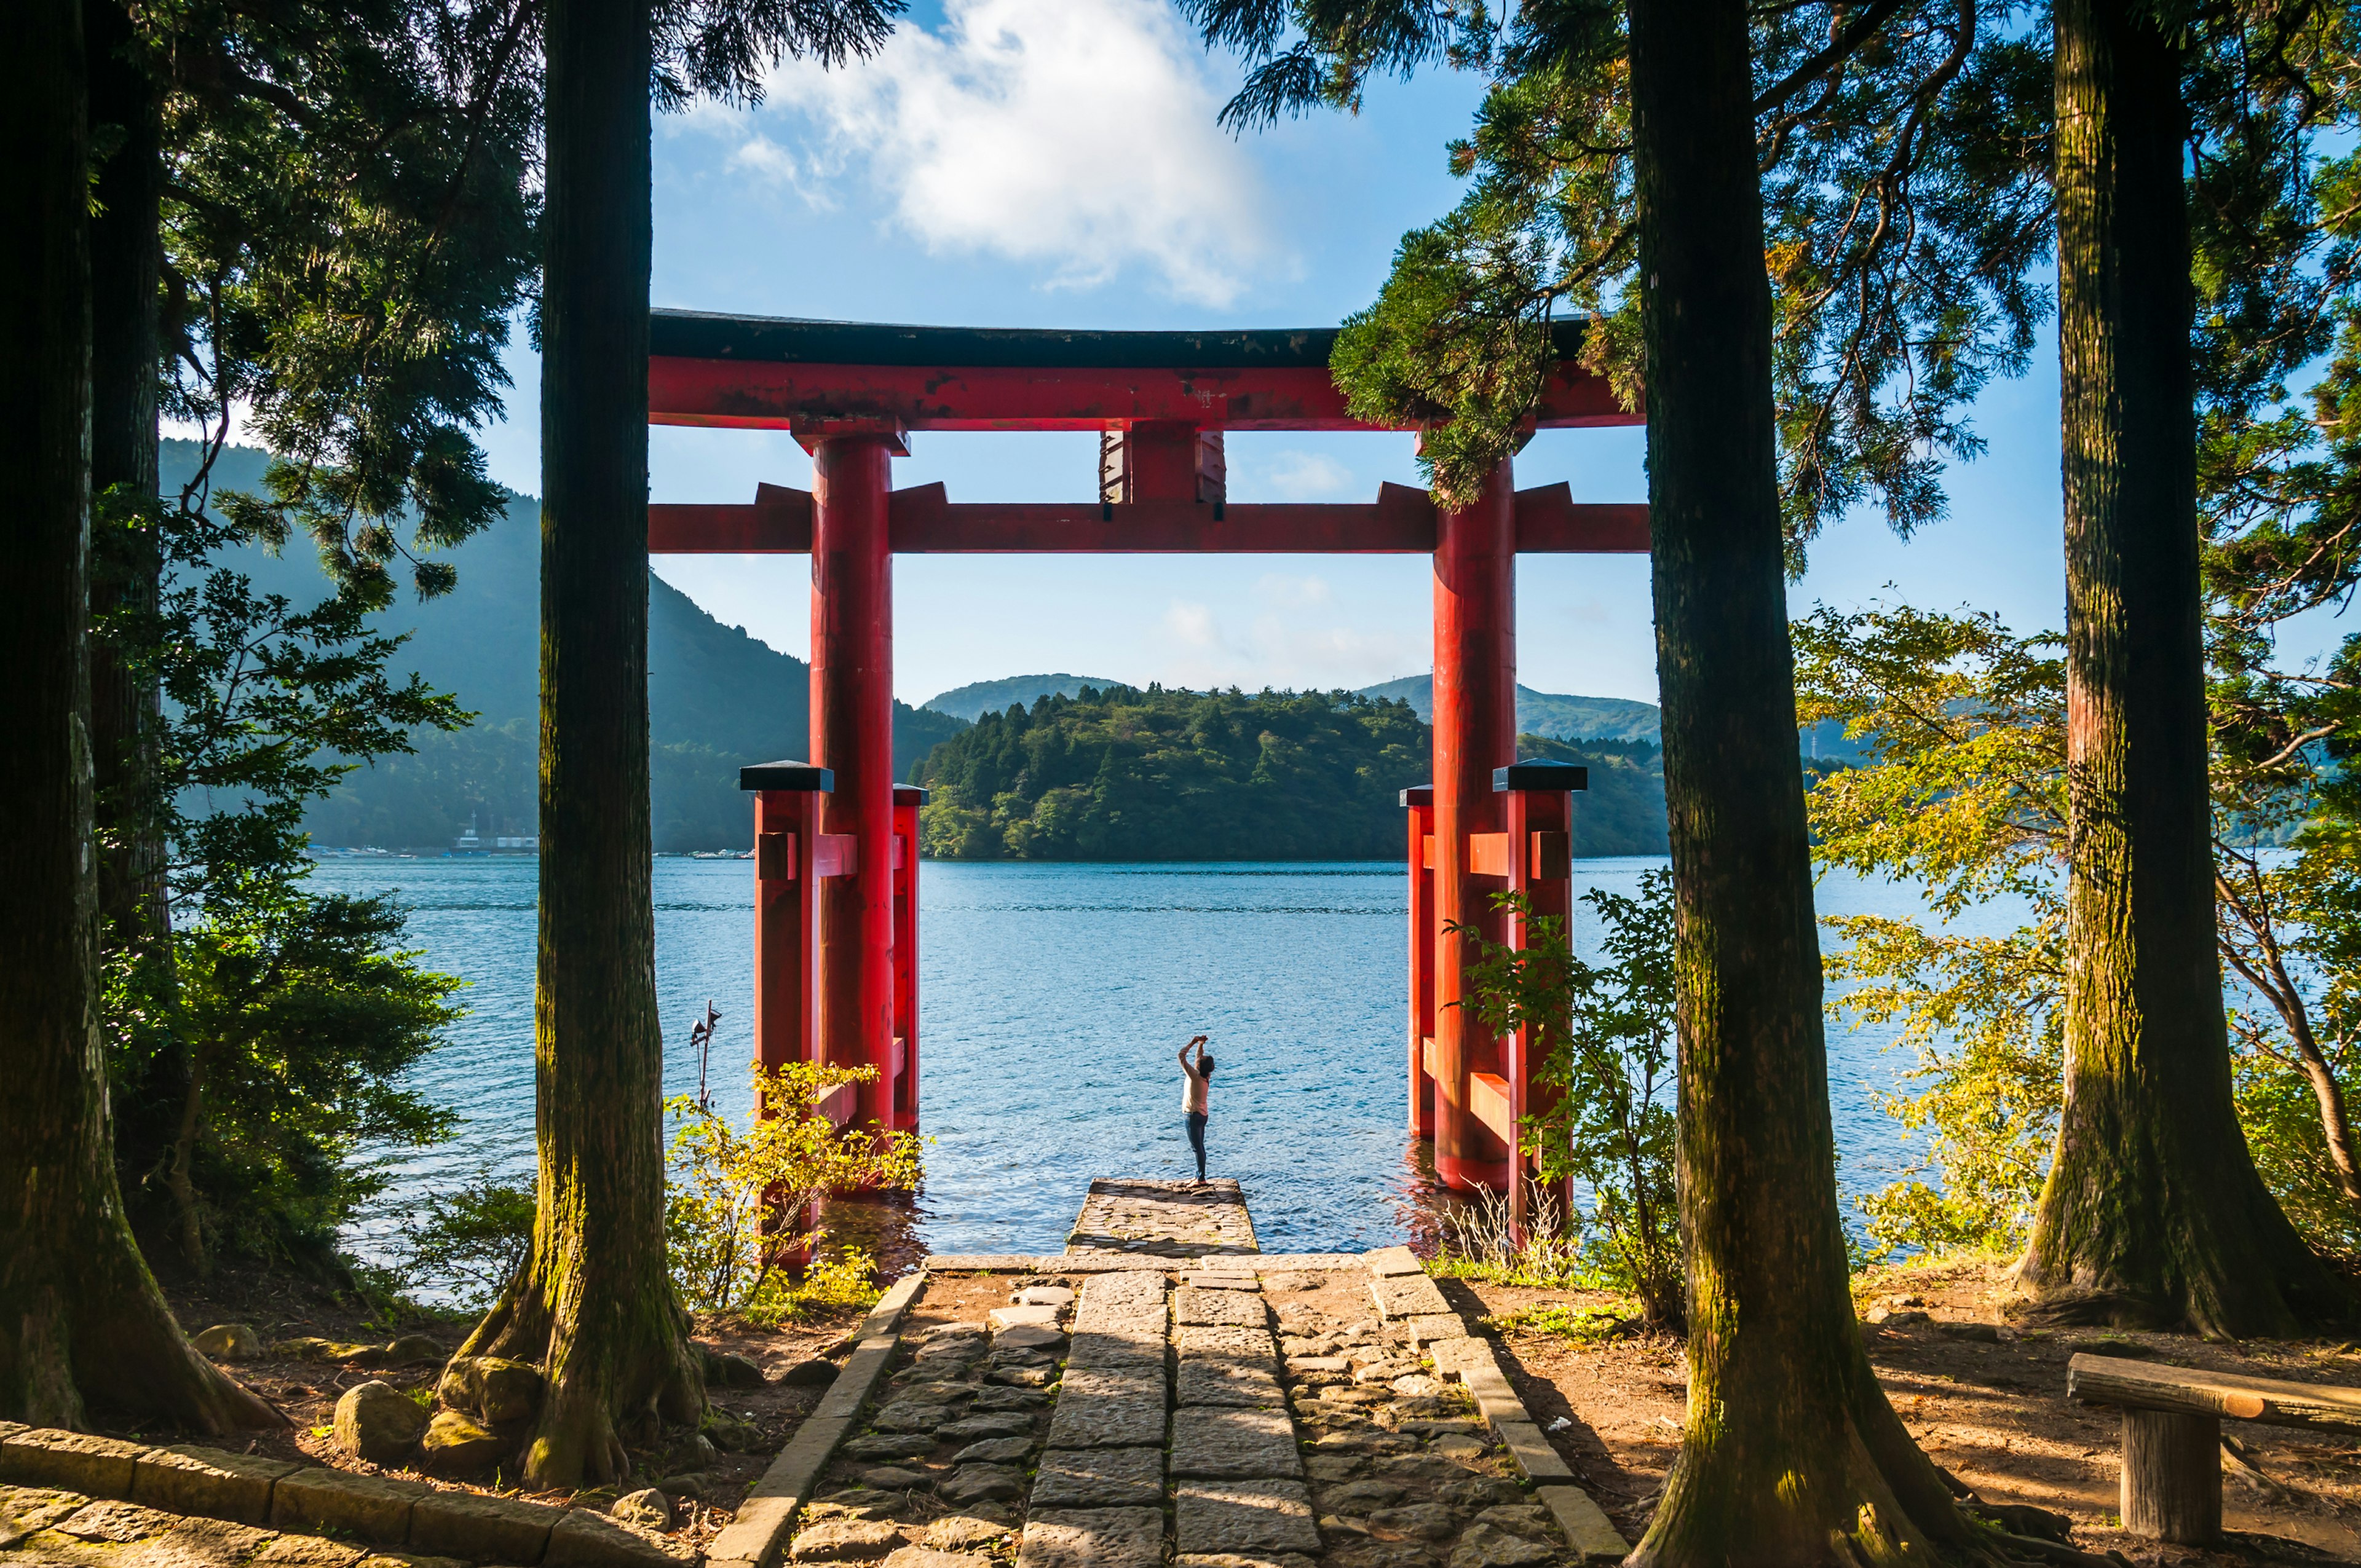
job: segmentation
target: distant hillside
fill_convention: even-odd
[[[445,845],[474,816],[483,835],[535,831],[538,668],[538,501],[518,496],[499,521],[453,554],[459,586],[446,596],[422,604],[406,592],[379,619],[389,629],[415,630],[399,661],[480,715],[474,728],[456,735],[422,735],[418,752],[358,771],[306,818],[315,842],[329,846],[434,847]],[[736,786],[736,770],[746,762],[807,755],[808,748],[808,666],[736,629],[721,625],[679,591],[651,575],[649,635],[653,813],[655,848],[665,850],[744,847],[752,839],[751,804]],[[292,540],[280,558],[254,546],[228,557],[261,588],[303,603],[324,591],[324,580],[308,542]],[[955,718],[895,705],[895,776],[963,725]],[[216,488],[258,488],[266,456],[257,450],[231,449],[216,466]],[[167,484],[177,484],[194,460],[191,444],[167,441],[162,459]]]
[[[1517,687],[1517,723],[1520,733],[1568,740],[1639,740],[1661,746],[1661,713],[1656,705],[1635,700],[1543,693],[1521,685]],[[1845,739],[1841,723],[1830,721],[1801,733],[1798,746],[1804,756],[1822,762],[1856,762],[1863,757],[1858,746]],[[1360,695],[1407,701],[1422,719],[1432,720],[1432,674],[1406,677],[1361,689]]]
[[[1123,684],[1107,678],[1079,676],[1062,674],[1022,675],[969,684],[938,695],[921,705],[923,708],[973,723],[986,713],[1003,712],[1013,704],[1029,708],[1043,696],[1077,696],[1084,685],[1104,690]]]
[[[1034,706],[990,712],[927,757],[917,776],[935,792],[922,817],[922,850],[932,858],[962,860],[1163,861],[1389,859],[1401,853],[1400,788],[1428,779],[1432,732],[1403,703],[1342,693],[1199,692],[1111,685],[1083,698],[1053,695]],[[1585,856],[1663,853],[1666,844],[1663,773],[1655,749],[1643,741],[1575,744],[1526,736],[1521,752],[1583,762],[1591,768],[1590,790],[1575,804],[1574,852]]]

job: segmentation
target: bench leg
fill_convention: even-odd
[[[2203,1545],[2218,1541],[2222,1530],[2220,1423],[2217,1418],[2126,1409],[2123,1411],[2121,1508],[2124,1528],[2131,1534],[2180,1544]]]

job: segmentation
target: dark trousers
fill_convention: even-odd
[[[1195,1157],[1199,1181],[1205,1179],[1205,1162],[1206,1158],[1204,1137],[1207,1117],[1204,1113],[1185,1113],[1185,1123],[1188,1138]]]

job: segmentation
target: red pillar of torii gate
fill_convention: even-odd
[[[812,492],[762,486],[752,506],[652,506],[651,552],[812,555],[811,760],[748,766],[741,784],[757,793],[757,1052],[763,1062],[816,1059],[876,1068],[875,1080],[833,1113],[907,1130],[917,1122],[917,806],[922,794],[892,782],[892,555],[915,553],[1412,553],[1431,554],[1435,576],[1433,784],[1410,790],[1411,1130],[1433,1140],[1437,1177],[1455,1187],[1510,1187],[1515,1122],[1533,1100],[1523,1042],[1492,1039],[1456,1002],[1468,944],[1444,928],[1457,922],[1521,941],[1491,905],[1498,892],[1523,890],[1540,914],[1568,905],[1567,802],[1582,770],[1515,762],[1514,558],[1520,553],[1645,553],[1645,507],[1576,505],[1565,484],[1518,493],[1505,460],[1472,505],[1441,514],[1422,492],[1385,484],[1375,504],[1232,505],[1225,499],[1224,431],[1375,429],[1351,416],[1326,369],[1334,329],[1204,333],[1005,331],[829,323],[655,312],[652,323],[651,422],[790,430],[814,458]],[[1093,430],[1103,438],[1097,497],[1066,504],[953,504],[939,484],[894,491],[889,469],[914,431]],[[1566,327],[1536,416],[1538,428],[1639,423],[1577,362],[1578,329]]]

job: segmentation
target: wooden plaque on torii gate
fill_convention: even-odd
[[[1442,511],[1421,490],[1388,484],[1367,504],[1230,504],[1226,499],[1224,432],[1377,429],[1351,416],[1327,369],[1336,329],[1150,332],[972,329],[819,322],[658,311],[652,317],[651,423],[789,430],[814,458],[812,491],[762,486],[750,505],[651,505],[652,554],[807,554],[812,557],[811,759],[748,767],[741,785],[757,793],[757,1057],[767,1062],[810,1058],[877,1068],[876,1079],[832,1113],[907,1130],[917,1124],[917,812],[923,794],[891,780],[891,557],[897,553],[1429,554],[1435,568],[1433,782],[1406,791],[1411,908],[1408,1083],[1411,1128],[1433,1141],[1436,1175],[1452,1187],[1507,1189],[1521,1219],[1524,1182],[1511,1180],[1516,1117],[1536,1104],[1522,1041],[1491,1039],[1460,1006],[1464,957],[1455,923],[1514,942],[1490,895],[1523,889],[1539,913],[1565,913],[1570,896],[1569,811],[1583,770],[1516,762],[1513,558],[1521,553],[1646,553],[1645,506],[1575,504],[1565,484],[1518,493],[1505,460],[1470,507]],[[1098,431],[1096,496],[1067,504],[958,503],[939,484],[893,490],[889,469],[917,431]],[[1562,323],[1537,429],[1642,423],[1577,363],[1579,327]]]

